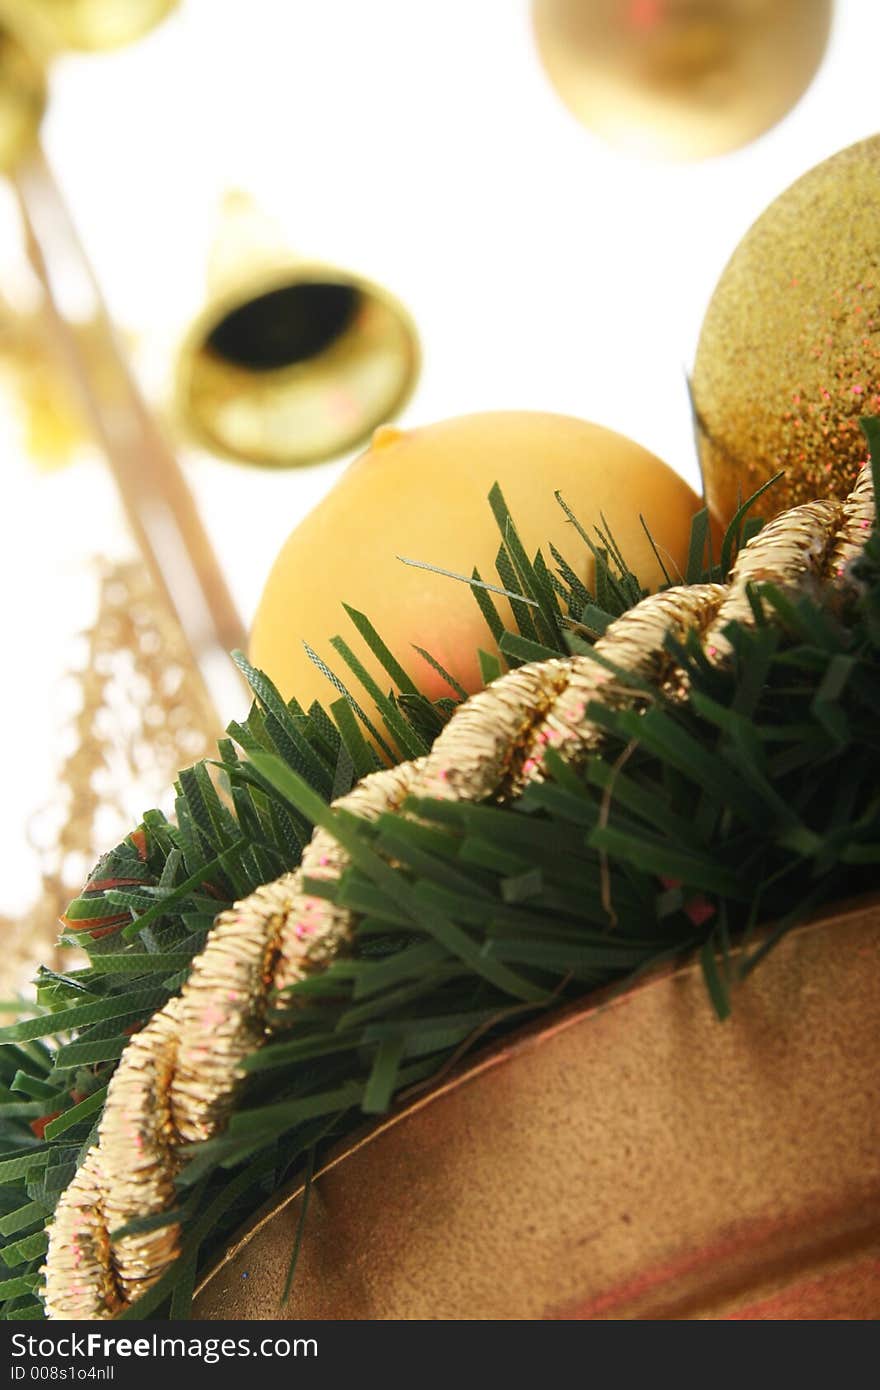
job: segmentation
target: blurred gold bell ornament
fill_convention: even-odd
[[[275,224],[245,195],[235,191],[224,200],[220,232],[208,267],[209,299],[186,338],[178,358],[175,388],[177,413],[184,428],[207,450],[243,462],[282,467],[313,463],[348,452],[368,439],[376,427],[398,414],[410,396],[419,371],[420,351],[415,325],[404,307],[382,287],[348,270],[292,256]]]
[[[638,154],[672,159],[696,159],[721,154],[746,144],[780,121],[807,88],[823,56],[830,28],[831,0],[533,0],[533,18],[539,53],[550,80],[574,115],[608,142]]]
[[[19,0],[16,7],[41,32],[53,47],[90,51],[98,51],[119,47],[140,38],[178,7],[179,0]]]
[[[735,512],[740,494],[746,498],[780,469],[786,474],[759,502],[758,514],[768,515],[821,494],[842,498],[848,493],[868,450],[858,420],[880,411],[880,136],[874,136],[834,155],[805,174],[769,206],[739,244],[721,276],[704,319],[694,369],[692,390],[707,501],[723,520]]]

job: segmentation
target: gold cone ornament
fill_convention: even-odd
[[[312,463],[342,454],[362,443],[376,427],[400,412],[412,392],[419,371],[420,351],[414,323],[402,305],[383,288],[359,275],[334,266],[294,257],[271,221],[242,193],[228,195],[209,269],[208,303],[189,333],[180,352],[176,376],[176,408],[184,427],[207,450],[238,461],[281,468]]]
[[[142,1233],[113,1237],[113,1231],[140,1217],[161,1215],[175,1206],[174,1179],[192,1145],[223,1132],[243,1077],[242,1062],[266,1037],[272,993],[320,972],[351,944],[356,919],[348,908],[307,890],[307,881],[339,877],[347,855],[328,830],[318,829],[304,852],[302,866],[221,913],[179,996],[160,1009],[125,1051],[110,1084],[96,1144],[59,1201],[49,1237],[44,1293],[51,1318],[110,1318],[158,1280],[179,1253],[180,1227],[174,1222]],[[595,646],[595,657],[575,656],[513,671],[458,708],[426,757],[368,776],[334,806],[370,819],[400,807],[407,795],[502,803],[525,785],[553,774],[546,758],[550,749],[570,766],[581,766],[603,742],[602,732],[589,713],[590,702],[637,709],[645,707],[644,685],[665,690],[674,699],[687,699],[687,681],[665,639],[696,634],[709,662],[724,663],[729,655],[723,628],[733,617],[746,624],[756,621],[747,594],[755,580],[771,581],[792,594],[825,581],[846,587],[850,561],[858,556],[874,519],[872,476],[865,468],[847,500],[810,502],[779,516],[740,552],[727,585],[680,586],[649,597],[611,624]],[[283,1026],[296,1029],[295,1001],[283,1019]]]
[[[662,158],[693,159],[722,154],[748,143],[780,120],[808,87],[826,47],[831,15],[831,0],[533,0],[533,19],[539,53],[548,76],[569,109],[588,127],[611,143],[636,153]]]
[[[808,172],[771,204],[745,236],[725,268],[706,313],[699,341],[692,386],[707,501],[724,520],[734,515],[740,495],[748,496],[781,469],[786,475],[757,506],[757,514],[819,494],[845,497],[867,453],[858,420],[880,411],[880,137],[875,136],[840,152]]]

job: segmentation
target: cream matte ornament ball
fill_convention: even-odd
[[[748,496],[780,469],[786,476],[763,497],[757,511],[766,516],[819,496],[846,497],[868,452],[858,419],[880,412],[880,137],[873,137],[840,152],[808,172],[770,205],[742,240],[720,278],[702,325],[692,383],[707,499],[722,520],[733,515],[739,495]]]
[[[607,429],[566,416],[533,412],[505,412],[470,415],[406,432],[383,426],[333,489],[289,537],[271,571],[253,625],[249,657],[275,681],[286,698],[295,697],[306,709],[315,698],[326,706],[339,696],[304,651],[304,639],[355,692],[355,681],[329,642],[336,633],[345,636],[385,691],[391,683],[355,632],[342,603],[362,611],[419,687],[434,699],[454,693],[412,646],[423,647],[471,693],[483,686],[477,652],[496,649],[469,587],[441,575],[401,564],[397,557],[405,557],[469,576],[475,564],[485,582],[499,583],[494,564],[501,538],[486,498],[498,480],[530,558],[540,548],[551,565],[550,541],[589,587],[594,583],[594,558],[553,497],[557,489],[589,534],[603,513],[625,558],[647,589],[659,587],[664,577],[638,516],[643,515],[671,575],[686,567],[691,520],[702,502],[675,472],[639,445]],[[514,626],[506,600],[493,596],[509,626]]]
[[[610,143],[653,158],[694,159],[721,154],[747,144],[783,118],[809,85],[825,50],[830,26],[831,0],[533,0],[533,20],[540,58],[559,95],[580,121]]]

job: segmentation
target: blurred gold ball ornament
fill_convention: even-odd
[[[177,7],[179,0],[18,0],[24,15],[39,28],[53,46],[86,51],[99,51],[115,48],[137,40],[163,20]]]
[[[47,102],[46,65],[57,50],[72,49],[92,51],[114,48],[140,38],[175,9],[179,0],[0,0],[0,173],[10,174],[35,147]]]
[[[565,103],[581,122],[611,143],[654,158],[693,159],[721,154],[747,144],[780,120],[806,90],[824,53],[830,28],[831,0],[533,0],[533,20],[540,55],[548,76]]]
[[[764,499],[765,516],[818,494],[845,497],[867,452],[858,419],[880,410],[880,139],[873,137],[840,152],[807,173],[772,203],[744,237],[721,276],[703,323],[693,377],[693,394],[708,503],[724,519],[735,511],[739,494],[747,496],[780,469],[787,475]]]

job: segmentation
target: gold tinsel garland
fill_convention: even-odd
[[[179,1254],[180,1225],[112,1239],[110,1233],[133,1219],[173,1210],[182,1145],[213,1137],[224,1128],[243,1075],[241,1063],[267,1037],[266,1012],[269,995],[327,967],[352,941],[355,923],[347,909],[304,891],[305,879],[337,880],[347,865],[345,851],[326,830],[317,829],[298,868],[221,913],[179,996],[166,1004],[128,1045],[108,1089],[98,1140],[58,1203],[50,1234],[45,1274],[45,1302],[49,1318],[111,1318],[153,1285]],[[571,764],[581,764],[601,743],[602,731],[587,715],[592,700],[617,708],[646,705],[645,682],[675,698],[687,698],[686,680],[665,646],[667,634],[698,633],[709,660],[722,663],[729,654],[726,624],[754,622],[747,588],[763,580],[794,590],[845,580],[847,566],[860,552],[874,519],[872,476],[866,467],[846,502],[817,501],[794,508],[773,520],[741,551],[727,585],[679,586],[648,597],[609,626],[590,655],[530,664],[504,676],[460,706],[425,758],[372,774],[333,805],[370,820],[400,807],[410,795],[467,801],[508,800],[545,775],[548,748]]]

